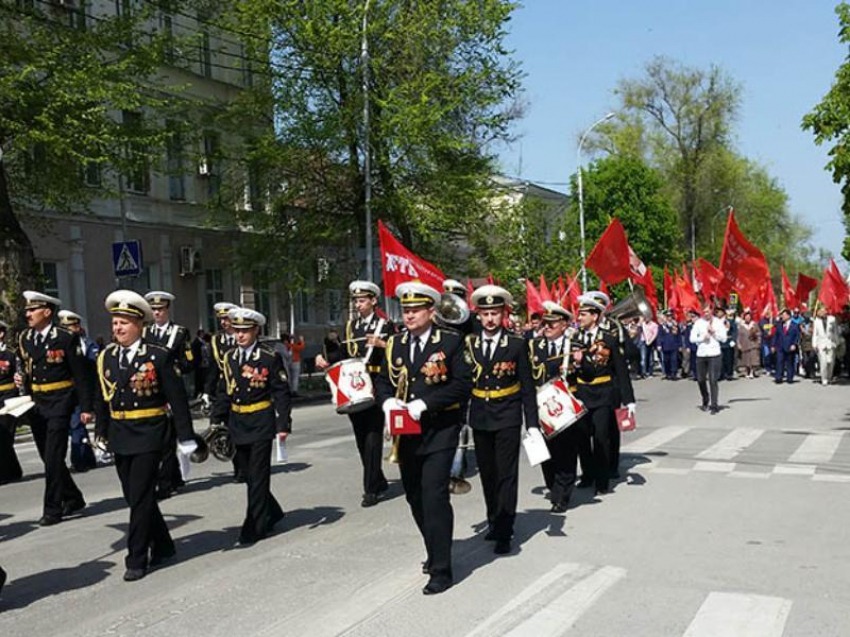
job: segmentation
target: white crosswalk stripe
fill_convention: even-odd
[[[627,575],[625,569],[609,566],[597,569],[589,565],[570,563],[561,563],[533,582],[488,620],[476,627],[467,637],[501,636],[508,637],[522,637],[527,636],[544,637],[561,635],[571,627],[604,593]]]
[[[728,434],[718,442],[695,456],[701,459],[722,460],[731,460],[758,440],[764,432],[764,429],[738,428]]]
[[[746,594],[711,592],[682,637],[781,637],[792,605],[792,601],[781,598]]]
[[[845,431],[830,431],[828,432],[814,433],[806,436],[802,443],[794,453],[790,456],[789,461],[793,463],[814,464],[823,464],[831,461],[841,442]]]
[[[688,426],[666,426],[658,429],[622,447],[622,452],[633,453],[645,453],[653,451],[669,443],[676,438],[682,435],[692,428]]]

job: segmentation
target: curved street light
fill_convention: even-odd
[[[584,142],[591,131],[600,124],[613,118],[616,114],[615,112],[610,112],[590,126],[582,135],[579,142],[577,152],[577,173],[578,189],[579,207],[581,266],[582,282],[582,289],[587,291],[587,276],[585,263],[586,259],[585,234],[584,209],[583,202],[582,161],[581,155]]]

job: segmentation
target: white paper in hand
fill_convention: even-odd
[[[537,466],[550,459],[550,454],[542,433],[540,429],[532,427],[527,430],[521,441],[531,466]]]
[[[275,440],[275,448],[276,462],[279,464],[283,464],[287,462],[288,458],[286,446],[286,438],[282,439],[278,436]]]
[[[176,454],[179,464],[181,476],[184,481],[187,481],[189,478],[191,468],[190,455],[183,452],[178,443]]]

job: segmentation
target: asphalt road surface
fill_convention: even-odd
[[[605,497],[579,490],[567,515],[551,515],[541,492],[542,476],[521,458],[519,510],[513,554],[497,558],[483,538],[484,506],[478,476],[471,477],[473,492],[455,497],[454,589],[428,598],[420,592],[427,579],[419,570],[425,552],[405,502],[395,466],[389,467],[390,497],[371,509],[360,508],[360,469],[348,420],[322,404],[296,409],[288,463],[273,467],[272,489],[288,513],[273,536],[249,548],[233,548],[245,508],[245,488],[230,481],[229,466],[214,459],[197,466],[184,492],[161,505],[177,546],[178,558],[135,584],[121,581],[127,516],[114,468],[109,465],[76,477],[89,504],[82,515],[48,528],[37,527],[43,486],[40,464],[32,443],[19,445],[26,476],[21,483],[0,487],[0,561],[10,578],[0,600],[0,636],[163,636],[472,636],[786,637],[850,635],[850,404],[848,386],[821,387],[808,381],[781,387],[764,378],[721,384],[722,411],[716,417],[699,411],[696,384],[652,379],[638,382],[638,429],[624,438],[623,480]]]

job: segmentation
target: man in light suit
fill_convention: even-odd
[[[820,307],[817,311],[813,332],[812,345],[817,354],[822,386],[831,383],[835,359],[835,355],[839,340],[838,327],[834,316],[828,315],[825,307]]]

